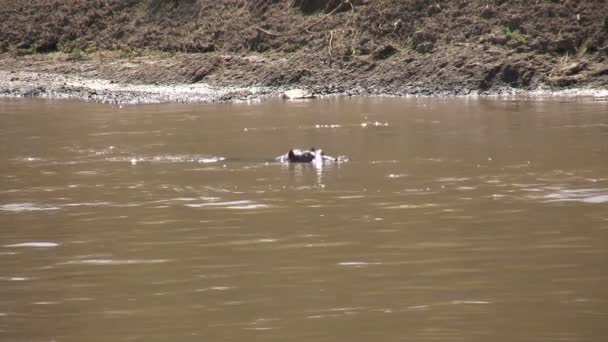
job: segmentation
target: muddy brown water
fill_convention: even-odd
[[[605,99],[473,99],[332,98],[303,102],[272,101],[255,104],[231,104],[115,106],[66,101],[0,99],[0,341],[602,341],[608,338],[608,104]],[[270,161],[291,147],[322,147],[330,155],[349,155],[351,162],[338,165],[282,165]]]

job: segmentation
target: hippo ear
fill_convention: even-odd
[[[311,147],[310,150],[311,152],[315,152],[316,151],[315,147]]]

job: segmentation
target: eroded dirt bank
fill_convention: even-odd
[[[273,95],[288,87],[307,87],[317,93],[442,95],[487,94],[544,89],[549,91],[573,88],[608,89],[608,7],[604,1],[541,0],[537,1],[427,0],[359,0],[221,1],[183,0],[109,0],[69,2],[45,0],[21,1],[7,0],[0,15],[0,94],[73,97],[112,102],[207,101],[256,98]]]

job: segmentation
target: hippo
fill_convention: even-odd
[[[344,156],[332,157],[324,154],[323,150],[312,147],[308,150],[298,149],[292,149],[288,151],[288,153],[279,156],[275,158],[275,160],[284,163],[313,163],[336,162],[344,162],[348,161],[348,158]]]

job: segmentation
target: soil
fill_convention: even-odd
[[[575,1],[569,0],[508,1],[504,0],[248,0],[100,0],[78,1],[38,0],[4,0],[0,12],[0,94],[28,95],[27,85],[40,88],[34,95],[69,94],[54,77],[70,78],[71,84],[87,94],[86,80],[101,84],[117,84],[169,86],[209,86],[215,95],[195,100],[228,100],[270,95],[291,87],[306,87],[316,93],[445,95],[486,94],[543,89],[556,90],[575,88],[608,89],[608,6],[604,0]],[[43,75],[48,82],[35,81],[38,74]],[[92,100],[111,101],[103,96]]]

